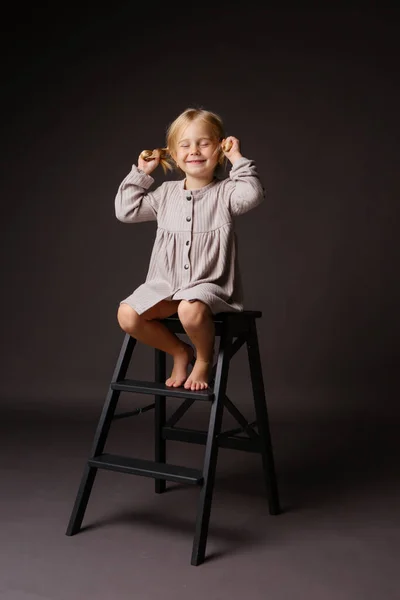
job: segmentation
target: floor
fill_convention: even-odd
[[[271,425],[282,510],[279,516],[269,516],[259,455],[220,449],[205,563],[197,567],[190,565],[198,489],[169,483],[166,494],[155,495],[153,479],[99,470],[79,534],[68,537],[65,533],[85,461],[88,455],[102,403],[75,404],[3,400],[1,411],[2,466],[0,600],[113,600],[200,599],[303,600],[398,600],[400,596],[400,541],[398,421],[359,416],[323,419],[306,416],[291,421],[282,417],[271,420]],[[114,422],[108,442],[108,449],[145,458],[152,457],[153,433],[151,411],[136,417]],[[168,459],[178,464],[201,466],[204,447],[168,441]],[[187,416],[187,426],[197,424],[201,430],[209,417],[204,403]]]

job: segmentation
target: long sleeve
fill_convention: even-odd
[[[125,223],[136,223],[157,220],[157,216],[160,198],[160,194],[157,189],[153,192],[147,192],[148,188],[153,184],[154,180],[151,176],[146,174],[133,165],[131,171],[123,180],[119,186],[115,199],[115,213],[118,220]]]
[[[226,196],[231,214],[235,216],[245,213],[260,204],[265,198],[265,190],[259,178],[255,164],[252,160],[242,157],[233,165],[230,171],[229,176],[226,182]]]

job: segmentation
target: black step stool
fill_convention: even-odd
[[[244,311],[239,313],[221,313],[214,316],[216,338],[220,337],[217,361],[213,368],[209,388],[205,390],[194,391],[166,386],[166,353],[155,349],[155,382],[150,382],[125,379],[136,340],[126,333],[94,438],[91,454],[85,467],[66,533],[70,536],[76,534],[80,529],[98,468],[155,478],[155,493],[165,492],[167,480],[200,486],[200,490],[196,524],[192,551],[191,564],[198,565],[204,562],[218,452],[219,447],[261,453],[270,514],[277,515],[280,511],[277,485],[256,326],[256,320],[263,314],[259,311]],[[155,421],[155,461],[103,453],[112,421],[118,418],[136,415],[154,408]],[[230,360],[245,343],[247,347],[256,419],[250,424],[227,396],[226,392]],[[166,440],[171,440],[201,444],[205,445],[204,465],[200,470],[166,463]],[[196,400],[210,402],[210,413],[208,431],[200,431],[174,426]],[[121,391],[154,395],[154,403],[127,413],[114,414]],[[161,320],[173,333],[186,334],[177,314]],[[240,427],[221,432],[224,407],[230,412],[238,423]],[[182,398],[183,402],[170,418],[166,421],[166,397]]]

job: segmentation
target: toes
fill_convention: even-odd
[[[181,387],[185,381],[187,379],[185,378],[178,379],[174,378],[171,377],[167,379],[165,383],[167,387]]]
[[[204,382],[198,382],[190,380],[187,380],[184,385],[185,389],[189,389],[193,391],[199,391],[208,388],[208,384]]]

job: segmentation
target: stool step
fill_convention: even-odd
[[[144,394],[186,398],[196,400],[202,400],[213,401],[214,397],[214,393],[212,389],[208,388],[204,390],[193,391],[191,390],[187,390],[182,386],[178,388],[169,387],[164,384],[166,383],[126,379],[122,379],[111,383],[111,389],[127,392],[134,392]]]
[[[89,459],[88,464],[93,467],[109,470],[138,475],[159,479],[173,481],[186,484],[201,485],[203,481],[203,475],[201,470],[182,466],[160,463],[153,461],[109,454],[101,454],[93,458]]]

